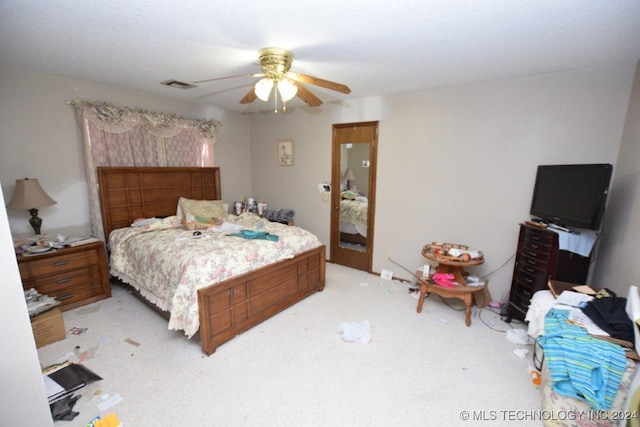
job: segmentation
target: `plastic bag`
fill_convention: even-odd
[[[338,331],[341,335],[343,341],[348,342],[357,342],[363,344],[367,344],[371,339],[371,329],[369,321],[367,320],[361,322],[343,322],[338,325]]]
[[[509,341],[515,344],[524,345],[529,345],[529,337],[524,329],[511,329],[506,331],[506,336]]]

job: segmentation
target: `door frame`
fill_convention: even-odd
[[[371,273],[373,265],[375,210],[376,193],[377,149],[379,122],[374,120],[369,122],[363,122],[336,124],[332,125],[332,143],[331,216],[330,239],[330,262],[344,265]],[[358,142],[369,142],[369,180],[367,220],[367,232],[366,253],[353,253],[358,251],[344,249],[340,248],[340,208],[342,172],[340,168],[341,164],[341,144],[351,142],[343,140],[343,136],[337,131],[345,128],[373,128],[371,140]]]

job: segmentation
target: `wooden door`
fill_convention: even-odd
[[[333,125],[332,155],[331,242],[331,262],[370,272],[372,268],[376,179],[378,121]]]

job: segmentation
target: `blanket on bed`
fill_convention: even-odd
[[[364,235],[366,235],[367,225],[368,203],[352,200],[345,200],[340,201],[340,219],[341,221],[354,224],[359,230],[364,230]]]
[[[173,216],[137,227],[131,227],[115,230],[109,235],[110,259],[110,271],[113,276],[132,286],[151,302],[161,309],[170,313],[169,329],[182,330],[189,337],[193,336],[199,328],[197,290],[296,255],[322,245],[319,239],[310,232],[298,227],[271,222],[252,214],[243,214],[238,217],[229,216],[222,225],[211,230],[185,231],[178,216]],[[266,239],[245,239],[229,236],[239,230],[255,230],[279,237],[277,241]]]
[[[626,368],[626,357],[621,346],[590,336],[586,330],[581,327],[567,321],[569,311],[552,308],[545,317],[544,334],[537,339],[544,350],[545,360],[548,366],[552,381],[553,388],[558,394],[586,401],[595,409],[602,410],[611,408],[613,401]]]

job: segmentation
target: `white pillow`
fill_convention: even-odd
[[[181,217],[186,213],[205,218],[221,218],[223,219],[227,217],[229,213],[228,211],[229,207],[228,203],[218,200],[204,200],[188,199],[180,196],[177,207],[176,216]]]

